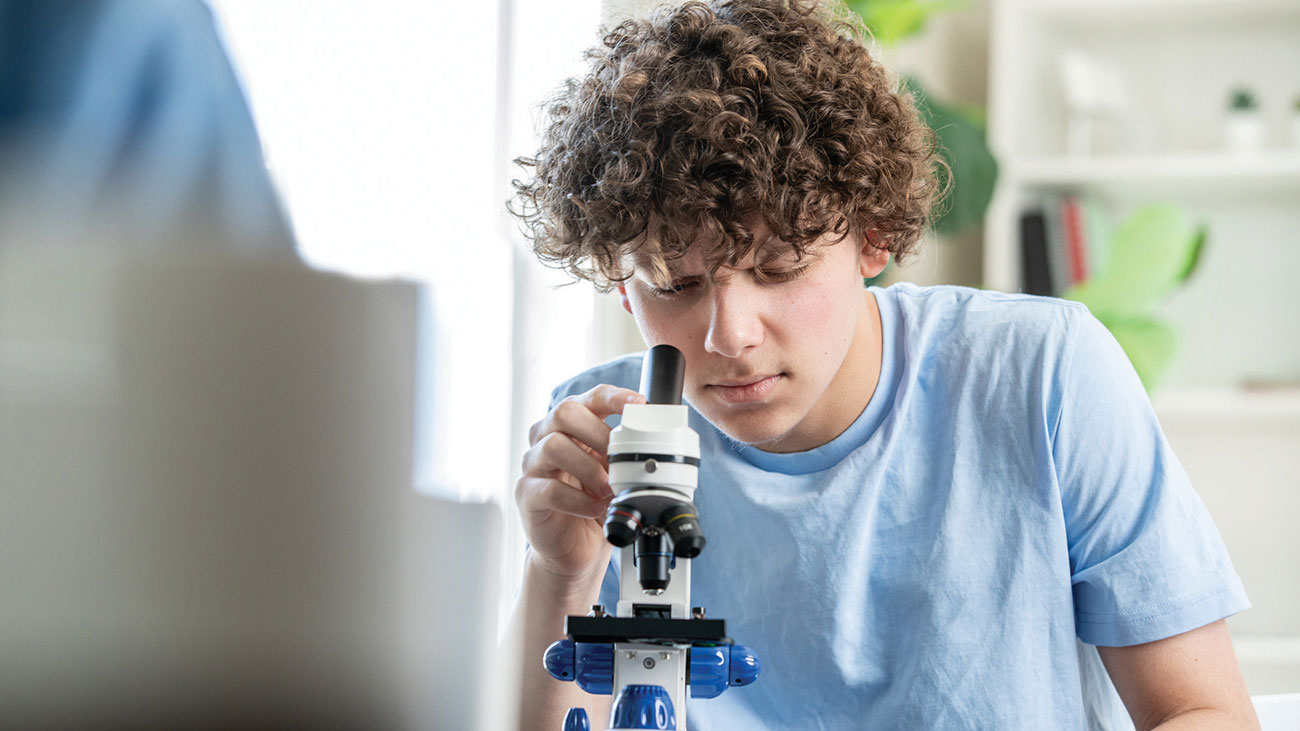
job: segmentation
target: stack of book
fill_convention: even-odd
[[[1019,225],[1023,293],[1048,296],[1061,296],[1070,288],[1080,284],[1104,269],[1110,244],[1111,220],[1104,203],[1093,197],[1067,193],[1044,196],[1021,213]]]

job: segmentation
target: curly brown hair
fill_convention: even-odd
[[[662,10],[651,19],[625,21],[604,36],[602,44],[585,52],[591,71],[581,79],[569,79],[547,105],[549,119],[538,154],[514,161],[536,172],[533,181],[513,181],[516,193],[508,209],[520,219],[539,259],[607,290],[629,277],[624,258],[633,253],[659,273],[697,241],[703,244],[709,272],[744,261],[757,246],[750,224],[760,220],[800,258],[822,237],[831,242],[870,232],[869,241],[902,263],[915,249],[925,229],[931,208],[942,197],[935,168],[944,165],[933,133],[920,119],[911,97],[868,52],[861,23],[824,4],[799,0],[716,0],[710,4],[695,1]]]

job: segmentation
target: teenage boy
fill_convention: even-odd
[[[1215,529],[1164,438],[1136,375],[1111,335],[1078,303],[952,287],[865,289],[861,281],[913,252],[937,196],[933,137],[852,28],[823,6],[773,0],[685,5],[614,29],[589,56],[591,70],[550,105],[550,125],[514,208],[529,228],[539,257],[618,293],[648,344],[673,344],[686,356],[685,394],[703,454],[696,501],[709,544],[693,565],[693,597],[764,659],[760,684],[688,705],[695,729],[993,728],[1066,729],[1134,722],[1139,728],[1254,728],[1257,724],[1223,619],[1249,605]],[[638,399],[639,355],[592,368],[558,388],[549,413],[533,426],[515,496],[530,544],[517,620],[525,636],[524,726],[553,731],[570,705],[587,705],[599,725],[610,704],[546,676],[540,661],[545,646],[562,635],[563,616],[617,603],[616,565],[600,528],[609,498],[606,419]]]

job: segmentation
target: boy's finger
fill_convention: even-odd
[[[523,467],[526,475],[541,477],[552,477],[559,471],[576,477],[583,490],[593,497],[600,498],[612,495],[608,483],[608,475],[605,468],[603,456],[599,458],[577,443],[575,439],[564,433],[554,432],[547,435],[526,455]]]
[[[557,432],[569,435],[593,451],[604,462],[611,428],[581,400],[576,396],[563,401],[555,407],[542,424],[534,444],[539,443],[549,433]]]
[[[608,501],[594,498],[582,491],[559,480],[539,477],[526,477],[521,479],[522,497],[520,504],[521,511],[527,513],[541,513],[556,511],[580,517],[595,518],[603,518],[607,509]]]
[[[636,391],[607,384],[602,384],[574,397],[578,401],[585,404],[598,418],[603,419],[614,414],[621,414],[625,405],[629,403],[645,403],[644,397]]]
[[[603,463],[608,446],[610,428],[603,420],[610,415],[621,413],[627,403],[644,403],[644,398],[633,390],[607,385],[600,385],[584,393],[568,397],[555,406],[545,417],[530,428],[530,444],[534,446],[549,434],[555,432],[568,434],[593,451]]]

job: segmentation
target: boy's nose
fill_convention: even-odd
[[[711,294],[711,316],[704,346],[708,352],[731,358],[738,357],[744,350],[761,344],[763,337],[763,328],[757,305],[753,300],[752,293],[745,291],[744,285],[727,284],[713,287]]]

